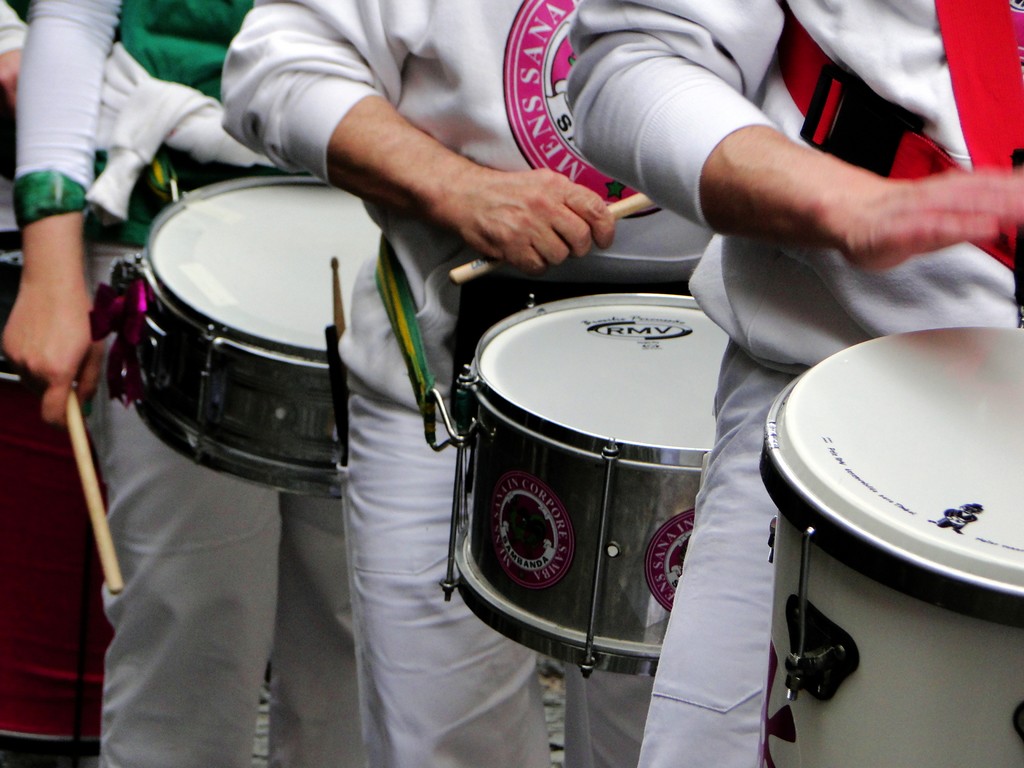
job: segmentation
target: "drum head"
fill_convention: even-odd
[[[147,258],[159,284],[186,306],[214,321],[261,339],[307,349],[324,349],[324,329],[333,319],[331,258],[338,258],[342,286],[351,286],[359,266],[378,250],[380,233],[357,197],[305,177],[270,177],[241,180],[209,186],[187,196],[157,220],[147,248]]]
[[[715,440],[712,404],[726,336],[688,297],[653,295],[606,295],[554,302],[516,314],[487,332],[477,350],[476,370],[486,388],[488,400],[501,399],[509,407],[570,432],[634,445],[708,450]]]
[[[849,566],[905,592],[985,618],[1014,624],[1024,620],[1020,597],[1024,597],[1024,475],[1019,468],[1024,452],[1024,335],[1017,329],[946,329],[884,337],[844,350],[806,372],[778,399],[768,419],[766,482],[776,475],[793,494],[772,493],[784,515],[800,527],[821,527],[819,545]]]

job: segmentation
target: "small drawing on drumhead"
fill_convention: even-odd
[[[652,537],[648,545],[645,556],[645,573],[649,589],[659,604],[667,611],[671,610],[677,586],[682,574],[684,560],[690,536],[693,528],[694,511],[692,508],[674,516],[661,526]]]
[[[574,530],[564,505],[551,488],[538,478],[522,471],[510,471],[501,476],[495,485],[492,496],[491,529],[493,546],[499,562],[508,577],[517,584],[532,589],[541,589],[553,586],[564,577],[572,562],[575,546]]]
[[[984,509],[982,505],[978,503],[968,503],[956,508],[946,509],[942,518],[938,520],[929,520],[941,528],[950,528],[957,533],[962,535],[962,529],[967,525],[978,520],[978,516]]]

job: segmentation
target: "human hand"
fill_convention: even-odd
[[[464,192],[451,194],[445,204],[445,212],[440,213],[473,249],[492,259],[508,263],[528,274],[537,275],[571,257],[582,257],[595,246],[607,248],[614,238],[615,218],[599,195],[559,174],[549,170],[502,172],[477,166],[460,187]]]
[[[29,388],[41,394],[41,414],[44,422],[65,427],[67,400],[73,385],[77,380],[80,400],[88,400],[95,394],[102,357],[102,344],[92,342],[89,321],[91,298],[85,282],[80,255],[73,249],[81,247],[81,215],[71,214],[41,220],[25,227],[23,246],[25,261],[18,294],[3,334],[3,351]],[[52,250],[62,241],[52,234],[64,224],[61,219],[72,220],[66,233],[75,233],[78,239],[66,243],[66,249]]]
[[[868,270],[891,268],[914,256],[964,242],[981,245],[996,239],[1002,229],[1015,229],[1024,223],[1024,174],[984,169],[970,173],[954,170],[941,174],[911,181],[884,181],[878,184],[856,204],[833,212],[834,227],[839,237],[838,247],[851,263]]]

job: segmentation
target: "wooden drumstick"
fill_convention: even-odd
[[[73,389],[68,396],[66,412],[69,432],[76,462],[84,493],[105,582],[109,591],[113,594],[121,593],[124,585],[108,525],[106,513],[77,393]]]
[[[454,268],[449,273],[449,278],[455,285],[461,285],[469,281],[490,273],[504,265],[504,261],[481,258]],[[652,201],[645,195],[638,193],[610,204],[608,208],[616,220],[624,218],[653,206]]]
[[[339,272],[339,263],[337,257],[331,257],[331,263],[333,286],[333,311],[336,330],[338,339],[343,335],[345,328],[345,323]]]

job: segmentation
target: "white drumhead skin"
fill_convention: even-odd
[[[179,202],[156,226],[147,247],[147,257],[160,282],[186,304],[217,321],[263,339],[313,350],[325,349],[324,328],[333,323],[333,307],[331,257],[338,257],[344,306],[361,263],[377,256],[380,233],[358,198],[340,190],[306,180],[287,181],[272,176],[262,183],[251,180],[218,186],[216,194],[205,195],[203,189]]]
[[[777,437],[773,460],[794,490],[833,522],[906,560],[942,574],[1004,592],[1024,594],[1024,332],[1017,329],[946,329],[885,337],[861,344],[830,357],[799,378],[779,408],[774,427]],[[965,515],[947,514],[972,503],[983,507],[964,525]]]
[[[713,401],[726,335],[695,306],[694,300],[659,297],[655,303],[630,302],[627,295],[618,303],[557,302],[558,310],[535,315],[502,330],[485,344],[478,355],[477,370],[488,386],[519,407],[551,422],[579,432],[638,445],[710,450],[714,439]]]

